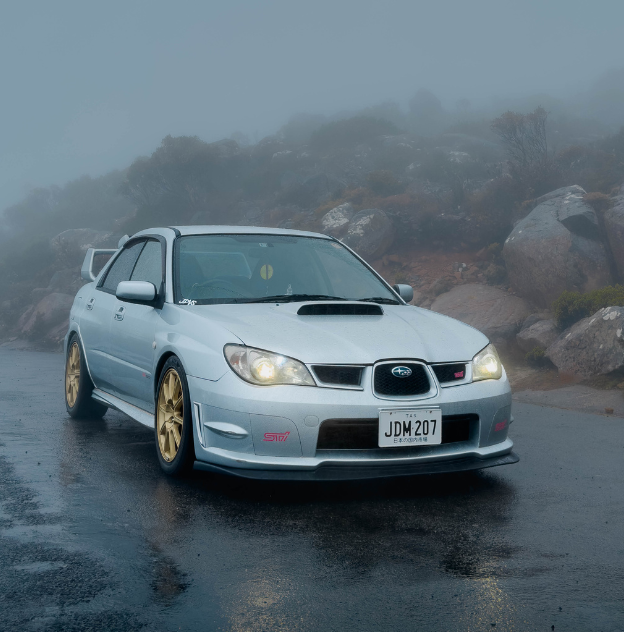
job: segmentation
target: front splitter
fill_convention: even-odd
[[[418,475],[451,473],[481,469],[516,463],[520,460],[517,454],[511,452],[507,455],[485,458],[471,457],[423,463],[385,465],[322,465],[313,470],[271,470],[231,468],[199,461],[195,462],[194,469],[204,471],[232,475],[244,478],[267,480],[296,481],[338,481],[389,478]]]

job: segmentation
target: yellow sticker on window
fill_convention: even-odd
[[[273,268],[270,264],[266,264],[261,267],[260,274],[263,280],[268,280],[273,276]]]

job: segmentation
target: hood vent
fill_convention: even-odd
[[[380,306],[376,304],[356,303],[310,303],[302,306],[297,313],[299,315],[309,315],[318,316],[316,315],[331,316],[337,315],[344,316],[355,316],[369,315],[378,316],[383,315],[383,311]]]

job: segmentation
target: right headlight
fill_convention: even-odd
[[[502,364],[495,348],[493,344],[490,344],[472,358],[472,377],[473,381],[477,381],[487,379],[500,379],[502,376]]]
[[[241,345],[229,344],[224,347],[224,355],[229,365],[236,374],[246,381],[256,385],[292,385],[317,386],[306,366],[298,360],[259,349]]]

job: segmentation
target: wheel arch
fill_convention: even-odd
[[[160,375],[163,367],[167,360],[172,357],[176,357],[184,368],[184,364],[181,359],[179,355],[172,350],[167,350],[162,354],[158,360],[154,373],[153,388],[153,393],[155,398],[157,394],[158,384],[160,379]]]
[[[66,360],[69,347],[69,342],[73,335],[75,334],[82,352],[83,357],[89,378],[93,384],[93,380],[90,369],[89,361],[85,347],[78,324],[70,321],[69,328],[64,340],[64,356]]]

